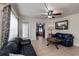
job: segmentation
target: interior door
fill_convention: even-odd
[[[24,23],[23,25],[22,23],[22,37],[24,38],[28,38],[29,36],[29,27],[28,23]]]

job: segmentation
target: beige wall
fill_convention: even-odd
[[[64,17],[54,21],[54,25],[55,23],[55,22],[63,20],[68,20],[69,22],[69,26],[68,24],[69,28],[68,30],[54,30],[54,33],[58,32],[63,33],[70,33],[74,35],[74,45],[79,46],[79,13],[77,14],[76,14]]]

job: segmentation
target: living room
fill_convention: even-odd
[[[78,6],[79,8],[79,3],[12,3],[10,4],[1,4],[0,10],[1,9],[0,13],[1,17],[0,22],[1,22],[0,24],[1,26],[0,35],[1,33],[0,37],[0,45],[1,47],[4,46],[4,42],[6,45],[8,43],[5,43],[5,42],[14,40],[15,39],[13,38],[21,40],[19,39],[22,38],[22,39],[27,41],[28,45],[29,44],[31,43],[30,48],[32,45],[31,51],[32,49],[35,50],[27,53],[25,53],[26,55],[24,56],[30,55],[32,56],[31,52],[35,56],[55,56],[53,55],[58,56],[62,56],[60,55],[69,56],[75,56],[79,55],[79,51],[78,53],[79,47],[79,36],[78,38],[79,32],[78,34],[79,27],[77,27],[78,25],[79,10]],[[48,41],[47,40],[49,34],[52,34],[53,35],[57,33],[58,33],[69,35],[73,35],[69,37],[73,37],[73,41],[71,42],[72,44],[68,47],[67,47],[69,43],[67,45],[63,46],[60,44],[59,43],[58,48],[57,50],[55,46],[53,45],[55,44],[52,44],[48,46],[47,45]],[[37,23],[44,24],[45,24],[44,28],[45,30],[45,37],[39,36],[39,37],[38,41],[37,38],[36,34],[37,30],[35,29],[37,29],[36,25]],[[8,24],[4,22],[6,17],[7,20],[7,15],[10,11],[7,9],[9,8],[11,7],[11,13],[13,13],[9,15],[11,15],[14,14],[13,18],[9,19],[12,20],[10,19],[14,20],[13,19],[18,19],[18,21],[15,20],[16,21],[10,21],[12,22],[8,25],[10,25],[10,28],[9,29],[6,25],[2,25],[5,24],[3,23]],[[14,55],[21,55],[22,54],[17,54],[15,51],[17,49],[13,49],[15,50],[10,52],[13,52],[16,54]],[[8,28],[7,31],[9,31],[8,34],[5,31],[1,31],[7,29],[3,27],[7,27]],[[28,47],[30,49],[23,50],[24,52],[21,51],[20,53],[24,54],[25,51],[27,50],[28,51],[31,49]],[[24,41],[20,44],[27,44],[26,43],[26,42],[24,43]],[[13,26],[17,29],[13,29],[13,27],[12,28],[11,26]],[[8,38],[4,37],[8,35],[9,37],[6,37]],[[0,53],[3,53],[1,49]],[[6,9],[8,12],[8,13],[5,11]],[[10,6],[7,8],[6,7],[6,6]],[[44,30],[40,30],[41,32]],[[8,39],[6,41],[5,38]],[[6,35],[3,35],[5,33]],[[60,34],[58,35],[62,36]],[[30,41],[28,40],[29,38],[30,40]],[[11,48],[16,48],[14,47],[13,47]],[[11,51],[7,50],[9,52]],[[6,15],[6,16],[2,16],[5,15]],[[4,21],[1,20],[3,19]],[[58,26],[59,23],[59,28]],[[20,38],[15,38],[18,37]],[[15,54],[10,54],[13,55]],[[4,10],[4,14],[3,12]],[[24,25],[24,29],[23,27]],[[5,55],[4,53],[3,55]],[[18,33],[15,33],[16,32]],[[24,46],[23,47],[24,49]],[[2,33],[3,32],[3,34]]]
[[[63,5],[62,6],[65,6],[64,9],[65,9],[65,7],[70,8],[68,10],[64,10],[67,11],[67,12],[65,12],[65,16],[62,16],[63,14],[62,15],[55,16],[55,18],[52,18],[52,19],[46,18],[47,17],[47,15],[43,15],[38,17],[37,15],[36,17],[25,17],[24,20],[22,20],[22,22],[26,22],[26,23],[29,22],[29,23],[32,23],[29,26],[30,27],[29,29],[30,31],[29,32],[31,32],[29,33],[29,36],[31,36],[31,39],[36,40],[36,23],[40,22],[39,23],[44,23],[45,24],[45,39],[48,37],[48,29],[50,26],[52,26],[52,34],[55,34],[56,33],[59,32],[59,33],[69,33],[69,34],[73,34],[74,37],[74,45],[77,45],[78,46],[79,41],[78,41],[78,36],[77,35],[78,35],[78,30],[79,28],[77,27],[78,26],[78,20],[77,19],[78,19],[78,15],[79,15],[78,13],[77,5],[79,5],[76,3],[74,4],[73,2],[72,4],[69,4],[70,6],[68,6],[68,4],[64,5],[64,4],[61,4],[59,6]],[[59,30],[55,29],[55,24],[56,22],[64,21],[64,20],[68,20],[68,29],[67,30],[61,30],[59,29]],[[29,4],[26,4],[27,5],[27,8],[29,6]],[[30,8],[34,6],[35,7],[35,5],[32,5]],[[39,4],[36,5],[39,6]],[[72,12],[71,9],[73,10]],[[43,4],[43,6],[45,5]],[[74,6],[74,8],[72,6]],[[75,12],[74,10],[76,10]],[[66,14],[68,12],[68,14]],[[26,19],[28,19],[27,21]],[[30,33],[32,33],[31,35]],[[23,9],[23,8],[20,8]],[[73,5],[71,6],[71,5]],[[71,13],[69,14],[69,13]],[[76,19],[74,20],[74,19]],[[31,27],[31,26],[33,26]],[[32,29],[32,28],[34,28]],[[22,32],[20,31],[20,32]],[[31,4],[30,4],[31,5]],[[50,5],[50,4],[49,4]],[[51,4],[52,5],[52,4]],[[23,5],[24,6],[24,5]],[[28,8],[29,9],[29,8]],[[73,11],[74,11],[74,12]],[[64,13],[64,12],[63,13]],[[72,13],[73,12],[73,13]],[[31,28],[31,29],[30,29]]]

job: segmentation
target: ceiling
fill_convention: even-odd
[[[43,17],[48,17],[41,14],[44,13],[48,12],[47,11],[47,10],[44,3],[18,3],[16,4],[18,9],[21,16],[25,16],[26,18],[26,16],[31,17],[38,17],[42,16]],[[57,10],[61,11],[62,13],[62,15],[61,16],[57,16],[55,17],[60,17],[67,16],[72,14],[79,13],[79,3],[46,3],[46,4],[48,8],[48,9]]]

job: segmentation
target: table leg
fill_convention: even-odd
[[[47,44],[47,45],[48,46],[50,43]]]
[[[55,44],[56,48],[59,49],[58,44]]]

